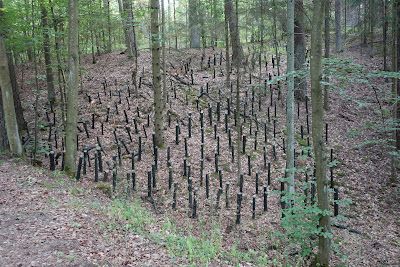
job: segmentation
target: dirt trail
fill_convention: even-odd
[[[106,198],[98,191],[91,192],[90,188],[81,187],[85,192],[78,190],[60,177],[51,178],[47,172],[35,168],[14,159],[7,159],[3,157],[0,170],[0,266],[117,266],[126,265],[133,266],[137,265],[144,266],[166,266],[171,265],[170,257],[163,248],[136,234],[122,236],[103,227],[109,223],[99,207],[93,208],[103,202],[105,207],[110,200]]]

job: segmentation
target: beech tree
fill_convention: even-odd
[[[189,7],[189,18],[190,38],[190,48],[200,48],[200,32],[198,20],[198,14],[197,9],[198,11],[197,4],[197,0],[190,0],[188,1]]]
[[[69,13],[68,21],[69,25],[68,54],[68,71],[67,94],[67,118],[65,127],[66,137],[65,170],[67,174],[74,176],[76,171],[77,138],[77,126],[78,104],[78,86],[79,72],[78,49],[78,0],[68,0],[68,15]]]
[[[7,131],[7,135],[10,147],[11,152],[19,156],[23,155],[22,143],[21,145],[17,120],[15,112],[13,92],[10,78],[10,74],[8,66],[8,61],[6,53],[6,50],[2,33],[0,28],[0,85],[2,97],[2,101],[4,113],[5,124]]]
[[[326,174],[326,155],[324,141],[324,114],[321,81],[322,77],[322,30],[324,11],[327,0],[314,0],[312,16],[311,47],[311,58],[310,63],[311,85],[312,115],[312,135],[315,157],[317,188],[318,204],[319,208],[322,212],[319,219],[319,226],[322,230],[319,236],[319,240],[318,253],[316,261],[322,266],[329,266],[330,248],[330,241],[331,229],[330,222],[328,181]]]
[[[342,51],[342,45],[341,26],[341,4],[340,0],[335,0],[335,48],[337,53],[343,52]]]
[[[295,71],[304,69],[305,57],[305,49],[304,26],[304,9],[303,0],[295,0],[294,27],[294,67]],[[296,77],[295,80],[295,89],[294,93],[297,101],[305,101],[306,97],[306,91],[307,87],[306,78]]]

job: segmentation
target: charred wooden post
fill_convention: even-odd
[[[83,125],[87,138],[90,138],[89,133],[87,127],[87,123],[85,122],[83,122]]]
[[[109,170],[104,170],[103,182],[107,182],[108,180],[108,176]]]
[[[201,131],[201,143],[204,143],[204,129],[202,126]]]
[[[242,194],[243,191],[244,177],[243,173],[240,173],[239,178],[239,190]]]
[[[187,160],[185,157],[183,160],[184,164],[183,169],[184,167],[184,171],[183,176],[187,177]]]
[[[113,178],[112,182],[113,186],[113,190],[115,193],[116,188],[117,178],[117,170],[115,167],[113,170]]]
[[[151,170],[152,170],[152,181],[153,179],[152,184],[153,182],[152,187],[155,188],[156,188],[156,167],[155,162],[153,162]]]
[[[97,184],[98,180],[99,171],[98,160],[98,153],[95,152],[94,154],[95,156],[95,181]]]
[[[266,161],[267,159],[266,153],[266,149],[264,145],[263,150],[263,168],[264,170],[267,169]]]
[[[225,110],[224,117],[225,129],[225,133],[229,132],[228,131],[228,114]]]
[[[207,171],[206,176],[206,197],[208,200],[209,196],[209,174]]]
[[[229,209],[229,192],[230,182],[226,182],[225,193],[225,208],[228,209]]]
[[[135,129],[135,133],[138,134],[138,127],[136,118],[133,118],[134,125]]]
[[[192,218],[197,218],[197,195],[198,189],[196,186],[194,189],[193,207]]]
[[[248,161],[248,175],[251,176],[251,155],[249,154],[247,155]]]
[[[138,150],[138,161],[141,161],[142,155],[142,137],[140,133],[139,135]]]
[[[170,191],[172,186],[173,181],[172,168],[172,166],[169,166],[169,172],[168,187]]]
[[[82,155],[84,155],[83,162],[83,175],[86,175],[87,167],[87,163],[86,161],[88,152],[87,154],[87,150],[84,150],[84,154]]]
[[[190,177],[188,177],[188,191],[189,195],[188,199],[189,203],[189,212],[190,210],[191,209],[193,205],[192,198],[192,190],[193,192],[192,183],[192,178]]]
[[[231,128],[229,128],[228,131],[228,140],[229,148],[233,147],[232,146],[231,132]]]
[[[240,224],[241,212],[241,208],[242,196],[242,192],[239,192],[237,195],[237,209],[236,224]]]
[[[176,199],[176,193],[178,185],[176,182],[172,185],[174,185],[173,196],[173,200],[172,209],[175,210],[176,210],[176,202],[177,204]]]
[[[221,137],[217,136],[217,154],[220,155],[220,138]]]
[[[220,122],[220,116],[221,106],[220,101],[217,101],[217,121]]]
[[[273,154],[274,160],[275,162],[277,160],[276,153],[276,149],[275,145],[272,146],[273,150]]]
[[[219,206],[220,198],[222,194],[223,190],[222,187],[219,187],[217,194],[216,202],[215,207],[215,214],[217,213]]]
[[[256,179],[255,184],[256,188],[255,192],[256,190],[256,194],[258,194],[259,189],[258,191],[259,183],[259,173],[260,172],[256,171]]]
[[[128,172],[126,173],[127,185],[127,198],[129,201],[130,197],[130,173]]]
[[[234,146],[232,146],[231,149],[231,153],[232,163],[234,163]]]
[[[266,212],[268,207],[267,206],[267,185],[264,184],[263,187],[263,208],[264,212]]]
[[[180,124],[176,123],[175,132],[175,144],[178,145],[179,143],[179,125]]]
[[[252,218],[254,221],[255,217],[255,213],[256,199],[256,195],[253,195],[252,200],[253,200],[252,203]]]
[[[242,153],[245,154],[246,152],[246,138],[247,140],[246,135],[244,135],[242,136],[243,148]]]
[[[214,139],[218,138],[217,137],[217,124],[214,124]]]
[[[148,175],[148,197],[151,198],[152,194],[152,171],[150,168],[147,173]]]
[[[200,125],[202,130],[204,126],[204,117],[203,119],[204,114],[202,110],[200,112]]]
[[[185,153],[185,157],[189,157],[188,152],[188,150],[187,137],[184,137],[184,143]]]
[[[214,151],[215,166],[215,173],[218,173],[218,155],[216,151]]]
[[[208,111],[209,121],[210,127],[212,124],[212,108],[209,102],[208,104]]]
[[[188,163],[187,168],[188,169],[187,174],[188,177],[191,177],[191,165],[192,164]]]
[[[222,189],[223,186],[223,180],[222,171],[220,168],[218,171],[219,180],[219,184]]]
[[[50,165],[50,169],[51,171],[55,171],[55,162],[54,151],[50,151],[49,153]]]
[[[272,163],[268,162],[268,185],[272,184],[271,183],[271,164]]]
[[[338,216],[339,207],[339,203],[338,202],[339,198],[338,193],[339,195],[339,190],[337,186],[335,186],[334,189],[334,215],[335,217]]]
[[[188,123],[188,137],[191,138],[192,136],[192,116],[191,112],[189,112]]]

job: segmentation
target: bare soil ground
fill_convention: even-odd
[[[252,196],[255,192],[255,172],[259,171],[259,193],[267,182],[267,172],[263,167],[263,145],[267,152],[267,162],[271,162],[272,180],[267,191],[279,190],[286,153],[282,150],[286,124],[283,106],[277,98],[279,89],[273,85],[273,103],[258,87],[250,86],[250,77],[246,74],[241,95],[243,103],[247,101],[246,115],[251,115],[251,94],[254,87],[256,98],[254,108],[258,121],[267,123],[267,142],[264,142],[263,124],[259,125],[257,140],[258,148],[254,149],[256,122],[247,120],[243,127],[248,139],[247,148],[251,159],[252,173],[248,176],[247,157],[241,156],[242,171],[245,175],[244,194],[241,224],[235,225],[237,184],[236,167],[237,154],[235,149],[235,162],[231,164],[231,152],[224,124],[225,97],[230,97],[230,90],[224,87],[225,64],[219,65],[220,51],[208,50],[201,70],[201,52],[196,50],[171,51],[168,55],[167,69],[176,73],[183,79],[190,82],[190,73],[185,75],[183,64],[189,63],[194,75],[194,86],[187,86],[169,76],[167,82],[170,103],[166,110],[171,114],[172,122],[168,128],[168,116],[164,118],[166,146],[159,150],[156,190],[152,193],[157,207],[147,199],[147,173],[154,159],[152,152],[152,140],[153,118],[151,80],[151,60],[149,52],[142,52],[139,61],[139,75],[144,83],[135,95],[130,81],[133,62],[117,52],[101,55],[93,65],[90,57],[82,58],[82,85],[79,102],[79,117],[81,122],[88,121],[89,138],[84,131],[79,132],[79,152],[86,146],[96,145],[98,136],[107,153],[102,160],[112,162],[111,156],[118,153],[113,132],[126,143],[130,152],[138,152],[138,134],[134,133],[133,117],[137,120],[143,140],[144,153],[141,162],[135,162],[137,192],[131,195],[131,201],[138,200],[151,214],[156,223],[151,225],[149,231],[158,231],[167,218],[188,236],[212,238],[213,230],[220,239],[222,250],[217,258],[212,259],[212,265],[260,264],[259,257],[266,255],[266,265],[285,265],[298,259],[298,251],[294,249],[286,250],[287,241],[279,242],[273,233],[280,229],[280,203],[278,194],[268,195],[268,211],[263,213],[262,192],[257,195],[256,220],[251,219]],[[0,228],[0,264],[10,266],[75,265],[79,266],[102,265],[155,265],[160,266],[189,263],[170,253],[160,244],[135,233],[124,236],[121,231],[113,231],[104,226],[113,216],[106,212],[111,201],[94,183],[93,150],[90,154],[92,164],[78,184],[70,183],[45,169],[49,168],[49,158],[41,157],[44,169],[36,169],[14,159],[3,159],[0,168],[1,185]],[[326,121],[329,125],[328,149],[334,149],[334,155],[339,164],[334,169],[334,179],[340,190],[340,198],[351,199],[353,203],[338,212],[349,220],[341,223],[360,232],[360,234],[334,228],[334,239],[339,245],[339,253],[332,253],[332,265],[365,266],[400,266],[400,216],[398,180],[390,180],[390,149],[380,143],[354,148],[359,143],[389,136],[368,129],[353,137],[346,135],[351,131],[359,129],[367,124],[375,125],[380,118],[376,114],[379,104],[390,110],[390,103],[377,103],[372,88],[350,82],[344,87],[346,98],[335,89],[330,95],[330,110],[326,112]],[[188,162],[191,166],[194,187],[198,187],[198,217],[194,219],[188,217],[187,178],[183,178],[184,137],[188,135],[188,116],[190,111],[193,119],[192,137],[188,139]],[[31,65],[18,67],[19,83],[25,86],[21,93],[29,128],[33,130],[33,98],[31,85],[25,83],[33,77]],[[126,195],[126,174],[131,168],[131,157],[122,145],[122,166],[118,167],[119,181],[115,195],[118,199]],[[200,86],[205,90],[208,81],[210,97],[217,100],[221,89],[221,119],[219,123],[214,113],[212,125],[209,125],[207,103],[211,104],[215,113],[217,104],[203,95],[199,101],[199,111],[195,105]],[[215,205],[219,183],[218,176],[214,174],[214,153],[217,149],[217,142],[214,138],[214,122],[220,139],[219,165],[223,174],[223,192],[216,214]],[[353,49],[339,56],[354,59],[369,71],[381,69],[380,58],[366,58]],[[172,194],[168,189],[167,146],[171,148],[171,160],[174,182],[178,182],[177,209],[172,211]],[[204,181],[200,186],[200,109],[204,111],[205,139]],[[39,112],[42,129],[39,136],[47,144],[48,123],[43,108],[45,99],[41,99]],[[306,126],[305,106],[303,102],[298,118],[296,112],[296,134],[300,136],[300,125]],[[205,184],[205,173],[210,171],[210,198],[206,199]],[[178,120],[180,127],[179,145],[175,145],[175,124]],[[230,181],[229,207],[225,208],[225,188]],[[250,258],[234,258],[232,249],[248,254]],[[233,114],[229,119],[234,144],[236,139]],[[213,78],[213,63],[207,68],[208,55],[212,63],[216,54],[216,77]],[[275,139],[273,135],[273,116],[275,102],[277,111]],[[374,103],[368,106],[359,106],[353,99],[361,99]],[[52,137],[51,143],[56,153],[61,151],[61,139],[58,135],[58,149]],[[56,127],[60,132],[60,112],[56,112]],[[95,129],[91,128],[91,114],[95,114]],[[125,128],[130,125],[132,139],[131,143]],[[381,84],[381,89],[391,89],[381,80],[375,81]],[[312,161],[308,159],[302,164],[312,169]],[[268,72],[272,74],[276,71],[269,61]],[[277,161],[273,158],[272,146],[276,147]],[[104,206],[104,210],[94,207],[94,203]],[[112,115],[106,121],[108,106]],[[130,122],[125,124],[124,109]],[[108,85],[104,91],[102,84],[106,79]],[[304,174],[299,174],[298,179],[304,181]],[[269,107],[271,116],[269,123],[267,113]],[[263,69],[263,81],[268,73]],[[306,259],[302,265],[311,263]],[[261,96],[261,107],[257,105]],[[111,173],[107,182],[111,184]],[[253,84],[259,81],[253,77]],[[57,170],[62,166],[59,160]],[[87,102],[90,95],[92,103]],[[83,123],[78,126],[83,130]],[[104,128],[101,134],[101,123]]]

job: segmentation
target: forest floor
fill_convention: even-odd
[[[242,81],[241,100],[247,105],[246,114],[250,116],[252,88],[255,92],[254,112],[258,117],[246,121],[243,128],[248,139],[247,150],[248,156],[241,156],[242,171],[245,175],[243,194],[241,223],[235,225],[237,184],[236,168],[237,153],[233,164],[224,123],[224,113],[227,108],[226,97],[233,99],[229,89],[224,88],[225,62],[219,65],[221,50],[206,49],[206,58],[201,66],[201,50],[170,51],[167,55],[167,69],[185,81],[191,82],[190,72],[185,75],[184,64],[193,70],[194,85],[186,85],[173,78],[167,80],[169,104],[167,110],[173,120],[168,128],[168,115],[164,120],[166,146],[158,151],[157,185],[153,190],[151,202],[147,196],[147,173],[153,161],[151,136],[153,121],[150,52],[140,52],[138,73],[143,83],[136,94],[130,85],[133,62],[127,59],[126,55],[115,52],[98,56],[96,64],[92,64],[90,55],[80,59],[83,69],[79,108],[79,151],[96,144],[98,136],[106,152],[102,157],[112,165],[112,154],[117,154],[114,129],[120,144],[124,142],[130,152],[138,152],[138,139],[132,119],[136,118],[143,141],[143,153],[141,162],[135,158],[136,192],[131,190],[126,202],[128,187],[125,173],[131,170],[131,156],[122,145],[121,165],[118,169],[118,182],[115,192],[111,192],[111,172],[106,182],[94,183],[94,153],[90,152],[90,165],[79,182],[75,182],[59,171],[49,172],[49,160],[41,154],[42,168],[32,167],[23,161],[2,156],[0,167],[0,265],[5,266],[84,266],[153,265],[160,266],[210,263],[214,266],[249,265],[285,266],[297,264],[303,266],[309,265],[312,259],[300,257],[301,249],[275,233],[282,232],[279,193],[280,181],[285,160],[282,141],[286,134],[284,107],[278,99],[278,86],[272,85],[272,103],[269,88],[266,95],[261,86],[250,85],[250,78],[247,74]],[[390,87],[382,78],[370,78],[370,83],[377,85],[377,91],[365,83],[342,82],[330,93],[330,109],[324,115],[329,127],[328,149],[333,149],[334,160],[338,163],[333,170],[335,184],[339,187],[339,198],[351,200],[351,204],[339,207],[339,214],[348,220],[338,222],[353,230],[333,228],[333,241],[339,245],[332,257],[332,265],[357,266],[400,266],[400,230],[399,181],[390,177],[390,149],[385,142],[367,142],[373,140],[389,139],[388,133],[382,130],[382,117],[378,114],[390,109],[390,102],[384,100]],[[33,83],[26,83],[33,78],[32,65],[26,64],[17,68],[20,83],[24,88],[21,97],[29,129],[33,129]],[[188,135],[188,115],[192,116],[192,137],[187,139],[188,147],[187,161],[191,164],[194,187],[198,188],[196,218],[190,218],[191,209],[188,204],[187,179],[183,178],[184,137]],[[362,55],[354,48],[349,48],[339,57],[353,60],[366,69],[346,69],[347,73],[368,72],[381,69],[381,59]],[[306,111],[305,104],[296,105],[296,149],[298,157],[307,137],[312,137],[306,131]],[[48,138],[49,125],[44,109],[39,109],[41,143],[45,149],[50,142],[56,155],[60,151],[61,139]],[[223,175],[223,191],[217,212],[215,208],[219,184],[218,175],[214,173],[214,153],[217,149],[217,142],[214,136],[214,123],[220,142],[219,164]],[[178,185],[176,210],[172,210],[172,193],[168,188],[167,145],[171,150],[170,157],[174,180]],[[271,163],[271,182],[268,186],[268,212],[263,211],[263,184],[267,184],[267,172],[264,168],[263,147],[266,146],[266,161]],[[204,111],[204,183],[200,182],[200,109]],[[255,171],[259,171],[259,192],[256,198],[256,219],[252,220],[252,197],[255,193]],[[310,158],[298,158],[297,165],[311,170],[313,162]],[[268,70],[262,69],[263,80],[277,71],[272,65],[268,54]],[[205,175],[210,172],[210,198],[205,197]],[[212,99],[221,99],[221,120],[217,123],[216,104]],[[227,124],[232,130],[233,143],[237,140],[232,113]],[[205,90],[209,83],[209,99],[204,95],[198,100],[200,86]],[[60,133],[60,111],[55,111],[56,123],[52,133],[57,129]],[[175,126],[177,120],[180,126],[179,144],[175,145]],[[208,104],[213,107],[213,123],[209,125]],[[295,178],[304,182],[305,172],[299,172]],[[50,109],[42,96],[40,107]],[[131,126],[132,140],[128,136],[125,126]],[[88,137],[83,129],[83,121],[87,121]],[[248,176],[248,157],[251,159],[251,174]],[[267,140],[264,140],[264,121],[267,126]],[[305,133],[303,141],[299,136],[302,125]],[[276,137],[273,136],[273,123],[276,119]],[[231,190],[226,194],[226,184],[229,180]],[[95,128],[91,127],[92,113],[95,119]],[[256,137],[256,123],[261,123]],[[311,119],[311,103],[309,102],[309,118]],[[128,118],[128,125],[125,121],[124,109]],[[276,150],[276,161],[273,154],[273,146]],[[45,83],[40,80],[40,85],[45,89]],[[62,166],[58,159],[57,171]],[[213,63],[214,53],[216,57],[215,68]],[[258,77],[258,67],[253,72]],[[228,198],[229,208],[224,207]],[[254,148],[255,139],[259,148]],[[282,100],[285,95],[283,85]],[[276,106],[276,116],[272,115]]]

